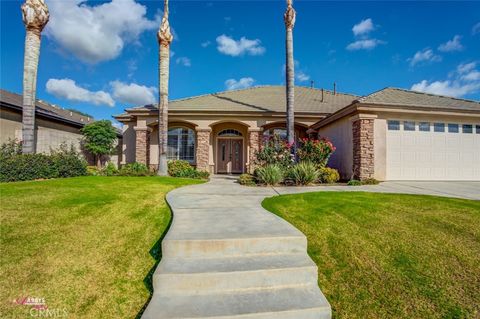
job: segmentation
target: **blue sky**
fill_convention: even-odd
[[[466,98],[480,101],[480,2],[332,2],[298,1],[293,4],[298,14],[294,32],[297,85],[309,86],[313,79],[315,87],[331,89],[335,81],[339,91],[364,95],[388,86],[392,86]],[[163,1],[114,0],[110,1],[47,0],[52,18],[43,33],[36,97],[66,107],[72,107],[91,114],[98,119],[121,113],[125,107],[156,100],[158,83],[158,46],[156,37]],[[173,1],[170,5],[170,21],[175,37],[172,47],[170,93],[171,99],[263,84],[284,85],[284,62],[285,58],[283,13],[285,9],[285,1],[242,2],[238,1]],[[25,30],[21,18],[20,1],[1,1],[1,88],[21,93]]]

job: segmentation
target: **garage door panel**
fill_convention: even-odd
[[[416,126],[416,131],[402,131],[404,130],[393,131],[387,130],[387,139],[386,143],[387,155],[387,171],[386,178],[389,180],[480,180],[480,134],[457,132],[459,133],[439,132],[429,131],[430,132],[419,131],[418,122]]]

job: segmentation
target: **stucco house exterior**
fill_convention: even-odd
[[[337,148],[328,165],[340,171],[342,178],[375,178],[379,180],[480,180],[480,102],[452,98],[392,88],[387,88],[363,97],[359,96],[306,87],[295,87],[295,131],[297,139],[308,135],[329,138]],[[285,135],[285,88],[281,86],[258,86],[251,88],[210,94],[171,101],[169,108],[168,159],[185,159],[200,169],[215,173],[239,173],[251,171],[256,152],[264,142],[264,137],[273,134]],[[158,109],[154,104],[127,109],[115,118],[124,124],[121,163],[140,162],[155,168],[158,163]]]
[[[79,153],[83,153],[86,159],[94,165],[93,158],[83,151],[81,145],[81,141],[83,136],[80,131],[83,126],[94,121],[93,117],[71,110],[65,109],[59,106],[37,99],[36,104],[36,153],[47,153],[58,148],[63,143],[74,146]],[[13,140],[22,141],[22,106],[23,100],[21,95],[4,90],[0,90],[0,144]],[[113,154],[107,159],[117,165],[120,157],[118,154]],[[121,134],[118,133],[119,145],[121,145]]]

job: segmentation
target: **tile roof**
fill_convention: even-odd
[[[419,92],[396,88],[389,87],[363,97],[358,100],[359,103],[364,104],[377,104],[381,105],[404,106],[423,107],[441,109],[454,109],[472,111],[480,111],[480,101],[467,100]]]
[[[55,105],[50,104],[44,101],[37,99],[36,102],[36,113],[48,117],[54,118],[61,121],[68,122],[82,126],[89,123],[94,122],[94,119],[74,111],[67,110]],[[0,102],[3,104],[8,104],[17,108],[22,109],[23,105],[23,99],[21,95],[4,90],[0,88]]]
[[[212,111],[235,112],[285,112],[286,99],[284,86],[258,86],[250,88],[223,92],[169,101],[169,110],[174,111]],[[324,90],[322,102],[322,89],[295,86],[295,111],[299,112],[319,114],[327,114],[332,113],[350,104],[360,97],[349,94],[338,93],[334,95],[331,91]],[[156,109],[156,106],[150,105],[127,109],[127,111]]]

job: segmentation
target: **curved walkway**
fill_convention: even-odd
[[[209,183],[176,189],[166,196],[174,215],[172,225],[162,243],[163,257],[153,277],[154,294],[142,318],[278,318],[282,319],[331,318],[330,306],[317,285],[317,267],[307,255],[307,242],[304,235],[287,222],[262,208],[261,203],[264,198],[281,194],[299,193],[313,191],[361,191],[434,195],[474,199],[480,199],[480,182],[387,182],[379,185],[352,187],[342,186],[294,187],[243,187],[235,183],[237,177],[225,176],[214,176]]]
[[[330,306],[317,285],[317,267],[307,254],[307,241],[303,234],[287,222],[261,208],[261,202],[266,197],[278,194],[271,188],[261,188],[243,187],[235,183],[236,177],[213,177],[209,183],[176,189],[168,194],[167,198],[174,215],[172,225],[162,243],[162,259],[153,277],[154,294],[142,318],[263,318],[296,319],[331,318]]]

